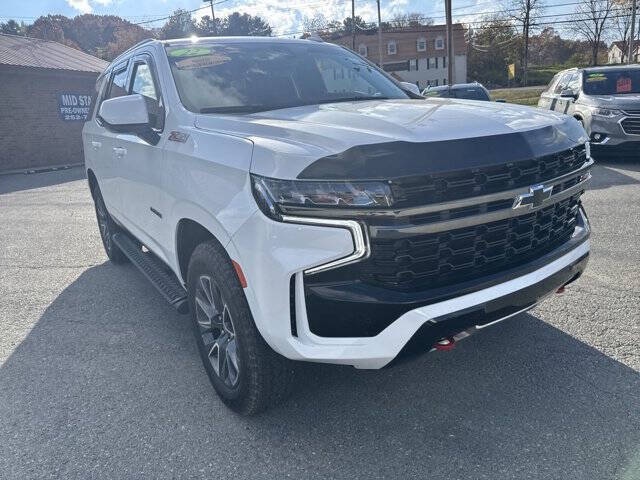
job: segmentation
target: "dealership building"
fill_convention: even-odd
[[[0,172],[34,170],[50,167],[83,163],[81,132],[84,121],[91,110],[95,94],[95,83],[97,76],[109,65],[105,61],[56,42],[21,36],[0,34]]]

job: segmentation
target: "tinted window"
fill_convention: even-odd
[[[566,87],[572,89],[575,93],[579,92],[580,88],[580,82],[581,76],[579,72],[576,72],[569,80],[569,81]]]
[[[461,88],[453,90],[452,92],[456,98],[464,99],[488,101],[490,99],[488,95],[484,89],[475,87],[476,88]]]
[[[560,94],[565,88],[573,74],[574,73],[564,73],[560,78],[560,79],[556,85],[554,91],[555,94]]]
[[[608,71],[589,72],[584,72],[583,87],[583,91],[588,95],[612,95],[619,94],[640,93],[640,70],[614,70]]]
[[[191,111],[207,113],[241,113],[339,101],[373,98],[409,98],[406,94],[382,73],[359,56],[341,48],[322,44],[242,42],[237,44],[229,43],[200,43],[196,46],[181,46],[167,47],[167,53],[171,68],[182,103]]]
[[[152,74],[149,66],[145,63],[137,63],[134,67],[133,76],[132,93],[138,93],[144,96],[157,101],[158,98]]]
[[[108,94],[106,95],[105,99],[118,97],[127,95],[126,83],[127,75],[127,68],[125,67],[115,72],[112,76]]]
[[[160,103],[160,99],[151,69],[147,63],[141,62],[137,62],[133,68],[131,93],[142,95],[146,103],[151,125],[158,129],[162,129],[164,120],[164,111]]]

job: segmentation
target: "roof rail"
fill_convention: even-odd
[[[122,57],[131,51],[147,43],[152,42],[156,39],[152,38],[148,38],[141,41],[130,47],[126,50],[117,56],[112,62],[113,63],[114,63]]]

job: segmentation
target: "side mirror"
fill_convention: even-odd
[[[577,94],[574,90],[570,88],[566,88],[561,91],[560,96],[564,98],[572,98],[576,99],[578,95]]]
[[[138,136],[152,145],[156,145],[160,138],[159,134],[151,128],[147,106],[143,96],[139,94],[133,94],[105,100],[101,103],[98,116],[104,123],[106,128],[117,133],[130,133]]]
[[[400,86],[405,90],[409,91],[417,95],[421,95],[419,88],[415,84],[408,82],[399,82]]]
[[[145,101],[140,93],[134,95],[130,95],[112,98],[102,102],[99,111],[99,116],[107,125],[115,130],[123,132],[128,132],[143,125],[149,125],[149,117]]]

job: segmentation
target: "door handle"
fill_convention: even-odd
[[[94,151],[96,151],[100,149],[102,145],[101,142],[95,141],[91,141],[91,144]]]
[[[125,148],[119,147],[114,147],[113,150],[114,153],[116,158],[122,158],[126,155],[127,151]]]

